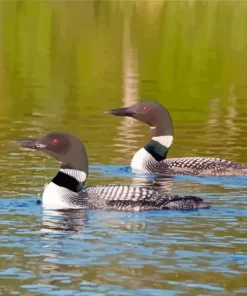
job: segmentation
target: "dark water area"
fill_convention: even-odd
[[[198,177],[184,176],[153,180],[154,176],[138,176],[132,173],[129,166],[134,153],[149,140],[149,127],[128,118],[114,117],[104,114],[107,109],[130,105],[142,99],[158,100],[170,110],[174,126],[174,141],[167,157],[198,156],[212,156],[247,163],[247,104],[247,40],[247,3],[243,1],[36,1],[0,1],[0,163],[1,167],[0,198],[0,295],[127,295],[247,295],[247,177]],[[47,211],[35,203],[43,191],[44,185],[49,182],[58,169],[58,162],[40,152],[22,149],[14,144],[15,140],[38,137],[55,129],[76,134],[85,143],[90,163],[88,185],[103,184],[162,185],[166,191],[183,194],[193,194],[213,202],[211,209],[195,211],[152,211],[137,213],[102,211]]]

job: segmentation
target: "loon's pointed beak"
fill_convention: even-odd
[[[104,112],[107,114],[110,114],[116,116],[126,116],[133,117],[133,116],[135,113],[131,111],[130,111],[128,107],[124,107],[122,108],[112,109]]]
[[[46,148],[46,145],[40,143],[39,140],[35,139],[29,139],[27,140],[21,140],[15,141],[15,143],[23,147],[31,149],[36,149],[40,150]]]

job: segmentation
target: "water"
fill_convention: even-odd
[[[114,117],[104,114],[104,110],[131,104],[143,98],[158,100],[170,110],[174,123],[175,139],[168,157],[191,156],[216,156],[246,163],[247,123],[246,19],[247,5],[244,1],[38,1],[0,1],[0,162],[1,166],[0,201],[0,295],[159,295],[247,295],[247,251],[246,244],[247,222],[247,177],[224,178],[220,177],[197,177],[181,176],[166,180],[166,190],[176,193],[197,195],[214,202],[211,209],[185,212],[173,211],[130,213],[99,211],[44,211],[36,203],[45,185],[57,171],[58,165],[56,161],[36,151],[24,150],[14,144],[15,140],[39,136],[53,130],[61,130],[73,133],[82,139],[88,152],[90,167],[88,185],[101,184],[149,184],[153,178],[133,175],[128,166],[135,151],[144,145],[149,137],[148,127],[131,119]],[[165,180],[156,179],[157,184]]]

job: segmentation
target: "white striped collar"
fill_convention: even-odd
[[[168,148],[170,148],[171,145],[173,141],[173,136],[171,135],[165,135],[167,136],[162,136],[152,137],[152,140],[156,141],[157,142],[158,142],[164,146]]]
[[[71,169],[60,169],[60,171],[70,176],[75,178],[78,182],[83,183],[85,182],[87,178],[87,174],[85,172],[77,170]]]

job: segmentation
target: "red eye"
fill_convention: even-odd
[[[57,145],[59,142],[59,140],[57,139],[53,139],[52,141],[52,145]]]
[[[145,105],[143,108],[143,111],[147,111],[148,109]]]

